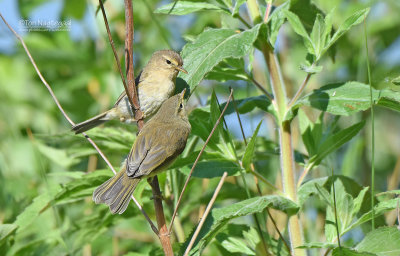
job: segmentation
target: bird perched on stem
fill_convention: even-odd
[[[143,118],[148,119],[157,112],[163,102],[173,95],[175,88],[175,82],[179,71],[186,73],[188,72],[183,69],[183,61],[179,53],[171,50],[163,50],[154,52],[146,66],[135,80],[138,92],[140,108],[143,114]],[[117,100],[113,108],[101,114],[73,126],[72,129],[76,134],[84,132],[110,120],[118,120],[129,123],[135,121],[136,121],[132,109],[125,91],[124,91]]]
[[[117,213],[122,214],[126,209],[129,203],[131,196],[140,180],[150,178],[156,175],[167,168],[184,149],[191,129],[185,108],[184,101],[185,89],[183,92],[170,98],[164,102],[158,111],[151,120],[147,122],[139,133],[135,142],[121,170],[115,176],[111,178],[96,189],[93,194],[93,201],[97,204],[102,203],[107,204],[113,214]]]

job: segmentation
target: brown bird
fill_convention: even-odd
[[[135,142],[121,170],[115,176],[111,178],[96,189],[93,194],[93,201],[97,204],[102,203],[107,204],[113,214],[117,213],[122,214],[126,209],[129,203],[131,196],[140,180],[152,177],[167,168],[185,148],[186,144],[191,128],[184,105],[184,90],[183,92],[170,98],[163,103],[161,107],[151,120],[147,122],[139,133]]]
[[[149,120],[157,111],[163,102],[173,95],[175,88],[175,82],[179,71],[186,73],[188,72],[182,68],[183,61],[179,53],[171,50],[161,50],[154,53],[143,70],[135,80],[138,90],[138,94],[140,106],[144,119]],[[113,108],[101,114],[73,126],[72,129],[76,134],[86,131],[110,120],[119,120],[122,122],[130,123],[136,121],[132,109],[125,91],[124,91],[117,100]]]

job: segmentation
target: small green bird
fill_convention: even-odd
[[[140,180],[149,178],[166,169],[176,158],[184,150],[191,128],[184,105],[184,90],[183,92],[170,98],[164,102],[158,111],[151,120],[147,122],[139,133],[135,142],[121,170],[115,176],[111,178],[96,189],[93,194],[93,201],[97,204],[103,203],[108,205],[113,214],[117,213],[122,214],[126,209],[129,203],[131,196]]]
[[[138,92],[140,106],[143,116],[146,120],[150,119],[157,111],[163,102],[173,95],[175,88],[175,82],[179,71],[186,73],[188,72],[182,68],[183,64],[183,61],[179,53],[171,50],[161,50],[154,53],[145,67],[135,80]],[[117,100],[113,108],[101,114],[73,126],[72,129],[76,134],[84,132],[110,120],[119,120],[122,122],[130,123],[136,121],[132,109],[125,91],[124,91]]]

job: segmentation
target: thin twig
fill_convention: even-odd
[[[334,209],[335,219],[335,224],[337,235],[338,244],[339,248],[341,248],[340,235],[338,223],[337,212],[336,195],[335,184],[334,184],[335,182],[332,178],[333,195],[333,200],[334,206],[333,204]],[[333,167],[331,170],[332,177],[333,179]]]
[[[272,4],[273,3],[268,2],[270,3],[267,3],[267,5],[264,17],[264,23],[267,23],[268,21],[269,16]]]
[[[215,124],[203,146],[196,159],[186,180],[183,188],[181,192],[174,211],[169,228],[170,231],[174,221],[174,220],[182,198],[183,194],[185,191],[192,174],[199,160],[207,145],[215,131],[221,120],[221,119],[225,112],[229,104],[233,94],[233,89],[231,89],[231,92],[225,106]]]
[[[299,188],[301,185],[304,179],[310,170],[314,167],[314,163],[311,163],[313,164],[306,166],[308,167],[305,167],[301,175],[298,180],[297,184],[297,188]]]
[[[200,231],[212,207],[223,184],[225,179],[227,176],[227,172],[224,172],[219,183],[218,184],[216,189],[209,203],[208,204],[206,209],[194,233],[188,246],[185,251],[184,256],[188,255]]]
[[[102,0],[99,0],[99,5],[101,9],[107,32],[109,41],[115,58],[120,76],[124,86],[125,90],[125,91],[129,91],[127,86],[125,77],[123,74],[122,69],[120,64],[120,60],[118,56],[110,30],[107,17],[105,11]],[[127,97],[130,99],[130,96]]]
[[[287,109],[290,109],[296,102],[301,95],[309,80],[312,74],[310,73],[308,73],[305,79],[304,79],[302,84],[298,90],[295,95],[291,100],[288,105]]]
[[[21,36],[10,26],[4,18],[0,12],[0,16],[3,21],[10,30],[21,43],[35,70],[42,82],[46,87],[57,106],[60,111],[63,115],[66,120],[73,126],[75,124],[66,113],[62,107],[50,86],[47,82],[42,75],[25,43]],[[83,135],[95,149],[103,159],[109,167],[114,174],[116,174],[116,172],[112,165],[107,158],[100,149],[95,143],[86,133],[82,133]],[[158,230],[152,222],[144,210],[135,198],[132,195],[132,199],[145,217],[149,223],[153,231],[158,235]]]
[[[272,95],[258,82],[251,76],[249,76],[249,78],[256,86],[258,88],[269,98],[271,102],[274,100]]]

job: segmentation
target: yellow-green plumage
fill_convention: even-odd
[[[120,172],[96,189],[93,194],[93,199],[96,204],[103,203],[109,206],[112,213],[123,213],[126,209],[132,194],[136,186],[141,179],[151,177],[166,169],[184,149],[191,129],[184,106],[183,92],[172,97],[163,103],[156,115],[148,122],[144,126],[140,132]]]

